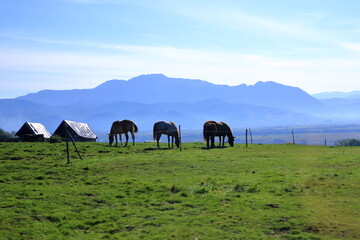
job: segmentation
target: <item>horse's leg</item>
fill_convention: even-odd
[[[157,148],[160,148],[159,143],[160,139],[162,134],[161,133],[157,133],[156,138],[157,144]]]
[[[211,148],[214,148],[215,146],[214,141],[215,143],[215,136],[211,136]]]
[[[170,148],[170,135],[169,134],[167,135],[168,141],[168,148]]]
[[[131,132],[131,134],[133,142],[133,146],[135,146],[135,136],[133,132]]]
[[[125,145],[123,146],[127,146],[129,137],[128,133],[125,133],[126,141]]]
[[[171,138],[172,142],[172,148],[174,148],[174,136],[172,134]]]
[[[115,146],[119,145],[118,144],[118,141],[117,134],[114,134],[116,144],[115,142]]]
[[[222,136],[222,147],[224,147],[225,136]]]
[[[122,136],[123,135],[119,134],[120,142],[120,146],[122,146]]]
[[[219,146],[221,146],[221,134],[219,137]]]

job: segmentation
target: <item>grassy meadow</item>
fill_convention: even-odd
[[[204,149],[204,143],[185,143],[182,150],[165,148],[168,144],[162,143],[162,149],[156,149],[154,143],[139,143],[134,147],[110,147],[105,143],[76,143],[84,160],[79,159],[71,144],[71,164],[66,163],[65,143],[0,143],[0,239],[224,239],[358,239],[360,233],[360,148],[293,145],[251,145],[247,148],[242,144],[224,148]]]

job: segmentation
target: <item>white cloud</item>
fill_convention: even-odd
[[[21,79],[21,83],[6,84],[6,88],[1,81],[2,89],[19,90],[19,84],[28,87],[32,91],[46,88],[55,89],[88,88],[94,87],[108,79],[128,79],[141,74],[154,73],[161,73],[173,77],[191,78],[205,80],[219,84],[238,85],[244,83],[253,84],[259,81],[274,81],[288,85],[299,87],[310,92],[315,92],[339,90],[355,90],[360,89],[360,72],[359,67],[360,61],[349,59],[314,59],[296,60],[285,58],[278,58],[230,52],[173,48],[175,47],[156,47],[94,43],[83,43],[94,48],[105,48],[115,50],[112,54],[104,53],[97,54],[93,53],[88,53],[57,51],[45,51],[0,49],[2,53],[0,57],[0,79]],[[73,44],[70,42],[62,42],[62,44]]]
[[[128,4],[133,2],[135,1],[127,0],[59,0],[57,1],[70,2],[84,4]]]
[[[172,11],[183,16],[217,26],[222,28],[236,31],[239,30],[245,30],[249,32],[256,32],[263,35],[264,37],[270,35],[267,33],[280,34],[284,36],[296,37],[298,39],[303,39],[322,40],[327,39],[327,34],[316,29],[312,29],[312,25],[303,25],[303,18],[299,21],[290,18],[286,19],[276,18],[276,16],[271,16],[258,15],[255,13],[251,13],[241,8],[241,5],[235,4],[223,4],[207,2],[203,2],[199,3],[195,1],[188,3],[179,2],[176,4],[170,4],[166,5],[167,11]]]
[[[341,45],[348,50],[354,51],[356,52],[360,52],[360,44],[358,43],[342,43]]]

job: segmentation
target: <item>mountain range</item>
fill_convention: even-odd
[[[357,108],[360,98],[345,99],[344,101],[325,99],[319,100],[299,88],[284,85],[274,82],[259,82],[253,85],[242,84],[237,86],[219,85],[200,80],[176,78],[169,78],[159,73],[139,76],[128,80],[113,80],[107,81],[92,89],[56,90],[45,90],[12,99],[0,99],[0,128],[9,131],[17,131],[25,121],[38,122],[43,123],[48,129],[52,133],[60,123],[64,119],[88,123],[95,132],[107,132],[114,120],[129,119],[134,120],[142,131],[151,131],[154,122],[161,120],[173,121],[184,128],[189,129],[201,129],[204,122],[211,119],[219,121],[224,121],[234,128],[242,128],[266,126],[296,125],[330,123],[336,121],[355,121],[360,119],[360,112]]]
[[[352,99],[356,99],[360,98],[360,91],[342,92],[338,91],[334,91],[332,92],[326,92],[314,94],[312,96],[318,99],[328,99],[339,98]]]

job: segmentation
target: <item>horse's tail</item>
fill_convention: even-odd
[[[156,141],[157,137],[157,124],[155,123],[153,127],[153,140]]]
[[[136,124],[133,122],[132,124],[133,132],[136,133],[138,132],[138,128]]]
[[[208,132],[207,131],[207,123],[205,123],[203,127],[203,141],[207,143]]]
[[[203,137],[205,142],[207,142],[209,136],[215,136],[215,135],[217,131],[217,129],[216,122],[212,121],[209,121],[205,122],[205,123],[203,127]]]

